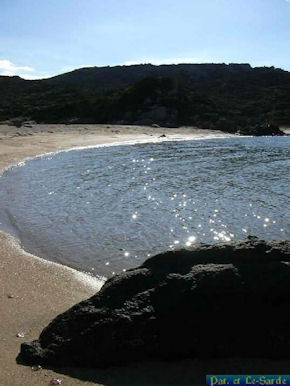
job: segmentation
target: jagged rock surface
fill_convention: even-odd
[[[42,332],[38,340],[22,344],[19,359],[31,364],[46,364],[60,366],[82,366],[96,367],[127,362],[158,358],[173,359],[185,357],[221,357],[225,356],[254,357],[290,357],[290,241],[266,242],[250,236],[246,241],[209,245],[202,244],[193,249],[167,252],[148,259],[139,267],[128,271],[108,280],[96,295],[76,305],[52,321]]]

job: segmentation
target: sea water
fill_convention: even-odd
[[[290,235],[289,217],[290,175],[290,137],[239,137],[183,141],[168,141],[152,144],[124,145],[56,153],[34,158],[6,170],[0,178],[0,227],[18,237],[24,249],[37,255],[95,275],[110,276],[128,268],[138,266],[148,257],[163,251],[190,247],[200,242],[213,243],[241,239],[249,235],[255,235],[265,239],[287,239]]]

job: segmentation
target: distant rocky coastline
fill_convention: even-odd
[[[209,245],[201,244],[189,250],[171,251],[149,258],[139,267],[108,279],[100,291],[91,298],[76,305],[53,320],[42,332],[38,340],[22,344],[18,361],[33,364],[60,366],[98,367],[155,359],[177,359],[187,357],[208,358],[237,357],[290,358],[290,241],[264,241],[250,235],[245,241]]]

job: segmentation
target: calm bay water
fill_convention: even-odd
[[[63,152],[32,159],[19,166],[13,167],[4,172],[0,179],[0,227],[18,237],[25,249],[37,255],[93,274],[107,276],[138,265],[149,256],[165,250],[190,246],[198,242],[215,242],[241,239],[250,234],[267,239],[285,239],[290,237],[289,203],[290,191],[290,137],[269,137],[251,138],[230,138],[172,142],[166,141],[154,144],[127,145]]]

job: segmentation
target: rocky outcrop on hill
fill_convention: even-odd
[[[185,357],[197,357],[201,358],[235,356],[244,357],[290,357],[290,241],[268,242],[250,236],[245,241],[210,245],[201,244],[190,250],[171,251],[152,257],[139,267],[108,279],[98,294],[78,304],[56,318],[43,331],[38,340],[22,344],[19,360],[32,364],[46,364],[60,366],[83,366],[96,367],[155,358],[173,359]]]

